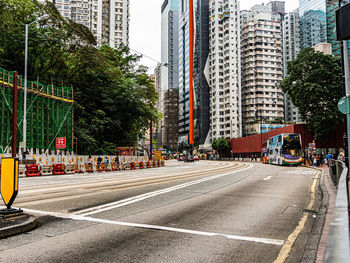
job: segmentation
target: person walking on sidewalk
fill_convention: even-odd
[[[328,155],[327,153],[325,163],[329,168],[329,160],[333,159],[332,158],[332,153],[331,155],[328,151]]]

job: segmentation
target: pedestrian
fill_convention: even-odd
[[[89,155],[87,161],[88,166],[91,167],[92,167],[93,159],[91,155]]]
[[[333,158],[332,155],[332,153],[331,155],[329,151],[327,155],[326,156],[325,163],[329,168],[329,161]]]
[[[316,154],[316,167],[319,167],[321,164],[321,158],[320,154]]]
[[[311,166],[313,162],[312,153],[313,152],[309,152],[308,155],[308,165]]]
[[[334,155],[333,154],[333,159],[336,160],[337,160],[339,156],[339,152],[337,149]]]
[[[312,165],[314,166],[318,165],[317,164],[316,154],[314,153],[312,157]]]
[[[99,156],[98,155],[97,162],[98,169],[100,169],[100,166],[102,162],[102,158]]]
[[[336,158],[340,161],[345,161],[345,156],[343,152],[340,152],[338,158]]]
[[[93,156],[89,155],[88,160],[88,164],[91,165],[93,161],[92,157]]]

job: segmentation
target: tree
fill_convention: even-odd
[[[219,156],[221,157],[225,156],[229,156],[230,148],[230,142],[224,138],[217,138],[219,139],[215,139],[212,143],[212,147],[213,149],[218,151],[219,152]]]
[[[302,119],[307,123],[310,128],[314,133],[316,138],[322,140],[326,141],[329,134],[336,129],[343,120],[343,117],[337,108],[337,104],[343,93],[342,82],[342,76],[341,59],[330,55],[326,55],[320,52],[316,52],[311,48],[307,48],[302,51],[294,61],[288,62],[288,75],[281,84],[282,91],[289,95],[293,103],[298,109]]]

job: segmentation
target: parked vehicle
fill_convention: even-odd
[[[199,155],[198,157],[197,155],[193,157],[194,161],[199,161],[200,160]]]

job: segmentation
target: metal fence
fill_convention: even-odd
[[[329,172],[334,184],[338,187],[336,199],[335,208],[328,238],[327,243],[325,259],[325,263],[344,262],[350,262],[350,258],[349,217],[349,193],[348,182],[349,178],[348,173],[348,169],[344,163],[339,161],[330,160],[329,165]]]

